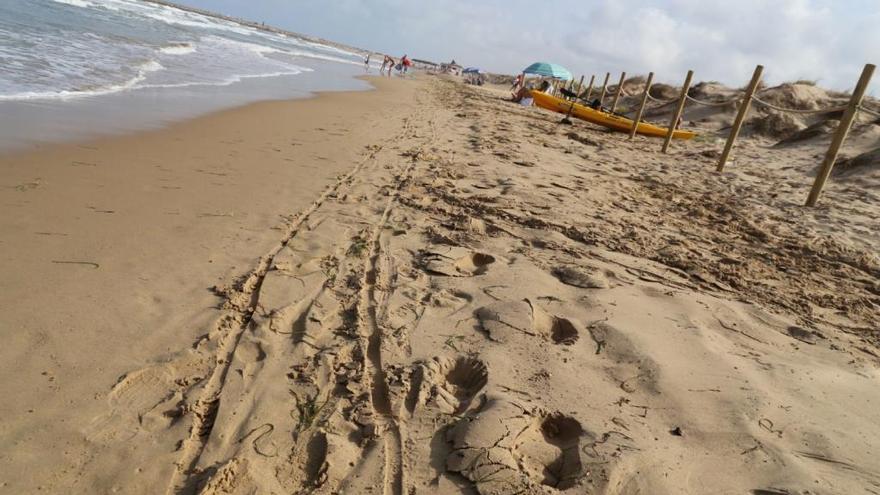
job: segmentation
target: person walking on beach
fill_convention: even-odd
[[[370,64],[371,55],[372,54],[368,53],[365,59],[365,71],[368,72],[369,72],[369,62]]]
[[[382,65],[382,69],[380,69],[380,76],[383,75],[383,70],[387,67],[388,73],[388,77],[391,77],[391,72],[394,66],[394,59],[388,55],[384,55],[383,63]]]

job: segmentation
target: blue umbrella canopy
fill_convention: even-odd
[[[474,67],[471,67],[464,69],[463,73],[482,73],[481,69]]]
[[[565,68],[557,64],[542,62],[537,62],[532,64],[522,71],[526,74],[532,74],[564,80],[571,80],[573,75]]]

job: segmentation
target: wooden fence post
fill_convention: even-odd
[[[571,103],[570,107],[566,116],[561,122],[569,124],[571,123],[570,117],[573,111],[573,107],[577,102],[577,97],[571,98]],[[582,75],[579,82],[577,84],[577,90],[574,94],[579,95],[584,80],[584,76]]]
[[[640,106],[637,112],[630,134],[629,139],[634,139],[647,102],[654,74],[653,72],[650,72],[648,76],[645,89]]]
[[[591,75],[591,77],[588,90],[587,92],[586,101],[589,102],[592,95],[593,88],[595,79],[595,75]]]
[[[763,69],[763,65],[757,65],[739,108],[727,141],[720,157],[716,168],[717,172],[723,172],[725,166],[749,108],[751,101],[759,83],[762,75]]]
[[[606,75],[602,86],[601,93],[599,100],[600,100],[600,104],[604,103],[604,99],[606,94],[607,84],[609,80],[610,74],[611,73],[606,73]]]
[[[876,66],[872,64],[866,64],[851,97],[849,104],[839,123],[832,141],[805,204],[811,207],[815,205],[834,166],[839,150],[846,138],[856,115]]]
[[[611,108],[611,113],[615,112],[623,87],[624,79],[625,81],[626,72],[622,72],[620,78],[616,93],[614,97],[613,102]]]
[[[689,70],[682,88],[677,108],[672,117],[670,124],[662,149],[663,154],[667,152],[675,130],[680,119],[686,102],[687,93],[693,76],[693,70]]]

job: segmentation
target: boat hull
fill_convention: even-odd
[[[531,91],[531,96],[536,106],[567,115],[570,111],[572,116],[583,120],[621,132],[631,132],[634,123],[631,119],[601,111],[538,91]],[[637,133],[646,136],[663,137],[667,135],[668,129],[644,122],[640,122],[637,129]],[[688,140],[696,136],[696,132],[684,130],[674,130],[672,138]]]

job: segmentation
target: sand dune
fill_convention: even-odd
[[[633,141],[587,124],[561,125],[558,115],[505,102],[503,92],[427,77],[383,83],[380,92],[362,97],[400,101],[335,180],[315,189],[310,202],[292,211],[245,273],[217,286],[212,322],[198,329],[196,342],[142,360],[96,397],[95,405],[69,419],[82,428],[81,448],[71,464],[56,462],[51,491],[75,491],[85,486],[130,493],[385,493],[823,494],[880,492],[880,462],[876,456],[880,311],[876,175],[868,164],[829,184],[819,209],[801,208],[825,134],[784,145],[750,130],[726,173],[714,174],[714,159],[728,110],[686,115],[704,134],[693,143],[675,143],[670,155],[659,154],[660,141],[640,137]],[[853,143],[868,150],[874,129],[861,123]],[[9,457],[3,467],[21,467]]]

